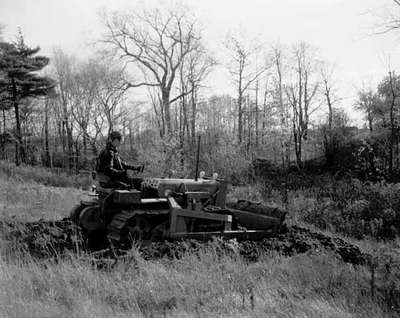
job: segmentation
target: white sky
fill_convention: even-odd
[[[373,87],[388,71],[389,59],[392,69],[400,71],[400,32],[377,36],[370,35],[381,20],[381,16],[391,8],[392,0],[207,0],[187,0],[182,2],[190,6],[199,19],[204,29],[204,37],[211,50],[217,52],[227,32],[241,26],[267,43],[281,42],[287,44],[304,41],[318,47],[321,57],[337,65],[336,76],[339,80],[344,107],[349,111],[353,103],[356,90],[364,85]],[[13,39],[17,31],[17,27],[21,27],[28,44],[41,46],[43,54],[50,55],[54,46],[58,46],[71,53],[85,55],[91,48],[89,44],[101,34],[101,25],[98,18],[98,13],[101,8],[123,10],[134,9],[143,4],[160,5],[171,1],[153,0],[71,0],[67,1],[55,0],[0,0],[0,24],[5,24],[4,37],[8,40]],[[213,92],[231,92],[231,87],[222,71],[212,77]]]

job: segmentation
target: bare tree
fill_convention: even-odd
[[[161,137],[163,137],[165,129],[165,121],[164,110],[162,106],[162,99],[159,93],[159,90],[154,88],[155,87],[148,87],[147,90],[148,95],[151,101],[151,105],[152,105],[154,111],[155,119],[160,136]]]
[[[389,149],[389,175],[392,180],[393,176],[393,153],[394,147],[396,140],[396,129],[397,129],[395,121],[395,114],[396,98],[398,98],[397,94],[398,90],[398,86],[396,82],[397,76],[389,69],[389,81],[390,93],[389,114],[390,126]]]
[[[378,34],[383,34],[400,29],[400,16],[399,12],[400,6],[400,0],[391,0],[392,4],[393,5],[389,7],[387,11],[382,18],[383,19],[383,23],[379,26],[379,30],[375,33]]]
[[[285,75],[287,76],[289,66],[284,49],[280,46],[276,46],[272,48],[272,62],[273,66],[272,79],[272,87],[273,102],[277,110],[279,118],[280,143],[281,153],[281,159],[283,167],[290,164],[291,133],[291,119],[289,107],[286,96],[285,91],[286,86],[285,82],[286,80]]]
[[[96,143],[97,133],[94,139],[89,132],[93,126],[93,120],[98,116],[96,100],[99,89],[99,83],[102,78],[98,73],[98,62],[94,60],[90,60],[87,62],[79,63],[72,77],[71,89],[71,113],[73,122],[76,126],[77,134],[75,144],[77,148],[79,145],[79,136],[82,140],[83,152],[83,166],[87,168],[88,150],[88,142],[92,145]],[[81,152],[76,149],[76,162],[78,162],[78,154]],[[96,152],[93,146],[92,147],[93,152]]]
[[[379,98],[375,92],[370,89],[363,89],[358,92],[358,98],[355,105],[356,109],[357,109],[365,113],[367,122],[368,123],[368,127],[371,133],[372,133],[374,129],[375,115],[375,109],[379,102]]]
[[[259,79],[262,74],[266,71],[266,67],[255,68],[253,63],[260,51],[261,46],[253,39],[249,40],[245,36],[228,34],[224,44],[230,53],[231,57],[231,61],[228,67],[229,71],[233,77],[233,81],[236,87],[237,93],[238,121],[238,142],[242,144],[243,138],[243,103],[245,94],[251,85]]]
[[[54,106],[60,110],[55,112],[60,137],[63,148],[63,153],[67,153],[65,164],[70,170],[75,166],[76,170],[80,164],[87,167],[89,157],[97,155],[99,138],[113,130],[119,121],[125,114],[123,107],[128,86],[128,78],[123,68],[102,56],[96,56],[86,61],[78,60],[73,56],[69,56],[59,50],[54,53],[54,64],[58,85],[58,103]]]
[[[186,56],[198,47],[201,37],[195,20],[186,13],[180,13],[171,10],[163,11],[155,9],[150,11],[135,12],[129,14],[115,13],[105,19],[107,33],[104,42],[110,45],[118,56],[127,63],[134,63],[142,73],[144,78],[143,82],[129,82],[128,87],[150,86],[159,88],[165,122],[164,132],[172,133],[170,105],[181,98],[181,95],[171,97],[171,93],[179,68]]]
[[[198,101],[198,94],[203,82],[216,64],[216,62],[207,52],[203,46],[198,46],[198,48],[191,53],[184,64],[181,73],[182,90],[181,94],[184,99],[187,95],[189,98],[188,105],[190,105],[190,119],[185,117],[188,137],[191,134],[191,142],[193,146],[195,144],[196,128],[197,107]],[[190,123],[190,129],[188,128]],[[188,115],[184,115],[188,117]]]
[[[121,106],[124,102],[127,90],[129,86],[127,84],[127,78],[124,72],[124,70],[110,63],[102,63],[98,68],[96,76],[99,80],[95,98],[98,105],[98,116],[103,117],[103,116],[108,125],[108,133],[110,133],[114,128],[118,120],[122,114]]]
[[[327,63],[321,63],[321,67],[320,71],[321,79],[322,93],[325,100],[325,103],[328,109],[328,113],[327,124],[323,124],[324,143],[325,151],[325,155],[328,165],[331,163],[335,155],[337,149],[338,143],[336,131],[336,127],[333,127],[334,123],[334,117],[337,111],[336,112],[335,106],[339,100],[337,93],[337,89],[335,85],[334,74],[334,66]]]
[[[64,154],[67,154],[64,158],[64,167],[68,167],[68,170],[71,171],[74,165],[73,143],[73,126],[71,118],[71,112],[73,97],[72,99],[73,74],[76,62],[74,58],[66,54],[60,49],[56,49],[53,54],[53,63],[55,74],[55,78],[57,82],[57,90],[58,94],[60,111],[57,114],[59,118],[59,132],[61,139]]]
[[[292,110],[292,123],[295,151],[297,164],[299,168],[302,166],[302,141],[307,139],[308,133],[308,128],[310,121],[310,116],[317,108],[313,107],[314,97],[316,96],[319,85],[319,82],[312,78],[316,71],[317,61],[312,48],[303,42],[293,47],[293,78],[291,82],[287,87],[286,92],[287,97]]]
[[[337,96],[337,90],[334,83],[334,67],[325,63],[321,65],[320,73],[321,75],[322,90],[325,100],[326,105],[328,109],[328,129],[332,131],[334,109],[335,105],[339,100]]]

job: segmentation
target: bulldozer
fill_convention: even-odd
[[[92,194],[92,200],[83,201],[71,210],[70,219],[81,228],[83,233],[88,239],[89,247],[99,248],[108,244],[120,248],[132,247],[133,242],[192,239],[205,241],[213,237],[234,238],[238,240],[257,240],[278,233],[284,223],[286,211],[274,206],[267,206],[257,203],[240,200],[235,203],[227,205],[226,199],[228,183],[215,173],[207,177],[204,172],[198,173],[200,142],[199,138],[197,153],[196,171],[194,178],[146,178],[130,177],[128,183],[118,188],[106,188],[102,187],[105,176],[99,173],[96,177],[97,183]]]
[[[81,228],[93,246],[109,243],[119,248],[130,247],[136,241],[180,240],[185,239],[208,240],[213,237],[234,238],[238,240],[258,240],[278,233],[284,222],[286,211],[279,208],[241,200],[226,206],[227,182],[215,176],[207,177],[202,171],[199,178],[190,179],[172,178],[132,178],[130,186],[123,189],[105,189],[97,185],[93,194],[93,200],[83,201],[71,211],[70,216],[73,222]]]

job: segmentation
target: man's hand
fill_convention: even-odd
[[[129,178],[133,178],[134,176],[135,175],[131,173],[134,171],[136,171],[136,173],[142,173],[144,169],[144,165],[139,165],[135,166],[130,166],[127,171],[128,172],[128,176]]]
[[[142,173],[144,170],[144,165],[142,165],[144,164],[140,165],[136,167],[136,171]]]

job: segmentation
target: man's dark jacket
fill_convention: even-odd
[[[105,149],[99,154],[96,170],[97,172],[102,173],[109,177],[110,177],[111,181],[124,181],[126,178],[126,169],[136,169],[136,167],[129,165],[122,160],[116,148],[110,143],[108,143]]]

